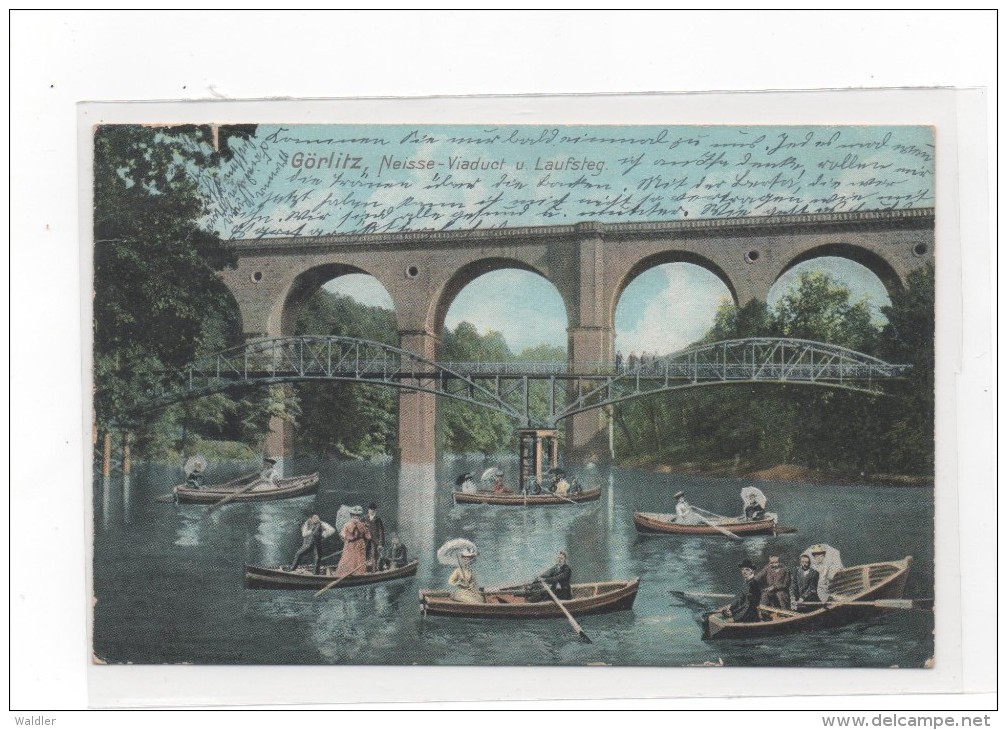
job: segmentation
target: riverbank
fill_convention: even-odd
[[[752,463],[730,461],[709,463],[687,462],[675,464],[659,463],[652,458],[623,461],[620,465],[625,467],[645,470],[663,474],[683,474],[718,477],[748,479],[755,481],[777,481],[820,484],[878,484],[892,486],[933,487],[933,477],[924,475],[863,474],[857,475],[840,471],[820,470],[793,464],[779,464],[764,468],[758,468]]]

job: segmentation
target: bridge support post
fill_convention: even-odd
[[[604,410],[600,408],[571,416],[566,421],[566,459],[573,463],[608,463],[611,459],[608,434],[609,423]],[[571,367],[580,370],[605,368],[612,361],[613,331],[611,327],[578,327],[569,329],[568,349]],[[572,382],[568,392],[568,403],[577,398],[580,388],[585,390],[595,387],[591,380],[582,383]]]
[[[414,391],[400,390],[398,423],[399,459],[402,464],[434,464],[436,460],[436,426],[437,420],[436,395]],[[427,331],[406,330],[400,332],[400,347],[431,361],[436,361],[437,338]]]

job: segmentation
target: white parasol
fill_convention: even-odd
[[[503,474],[502,470],[498,467],[491,467],[484,471],[481,477],[481,481],[485,482],[494,479],[498,476],[502,476]]]
[[[341,534],[344,527],[350,521],[351,517],[350,513],[351,507],[347,505],[341,505],[338,510],[334,523],[337,533]]]
[[[741,490],[741,498],[744,504],[748,505],[751,496],[755,496],[758,504],[763,509],[765,509],[767,502],[767,498],[762,491],[753,485],[749,485]]]
[[[829,575],[833,575],[844,567],[843,566],[839,550],[826,544],[812,546],[805,550],[802,555],[806,555],[811,559],[812,567],[816,567],[820,574],[824,571]],[[825,553],[821,569],[816,565],[812,554],[812,550],[818,548],[825,548]]]
[[[182,468],[187,477],[194,473],[201,473],[207,468],[207,460],[202,456],[197,454],[189,458]]]
[[[461,538],[454,538],[444,543],[437,551],[437,559],[442,565],[454,567],[460,565],[460,560],[462,552],[467,552],[478,553],[476,545],[467,539]]]

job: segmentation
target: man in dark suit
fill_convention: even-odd
[[[533,589],[527,600],[534,602],[549,600],[548,593],[541,586],[540,579],[548,585],[559,599],[566,600],[571,599],[571,583],[572,571],[566,561],[568,557],[564,551],[558,551],[556,558],[556,564],[536,578],[533,584]]]
[[[801,605],[806,602],[817,602],[819,598],[817,591],[818,586],[819,574],[811,565],[810,557],[806,554],[800,556],[800,564],[793,574],[790,589],[791,604],[794,610],[801,611],[814,610]]]
[[[402,545],[397,535],[392,534],[390,546],[380,551],[381,556],[378,567],[379,570],[385,570],[404,567],[408,562],[406,546]]]
[[[762,599],[766,606],[782,608],[790,610],[791,604],[790,596],[793,584],[792,574],[781,562],[779,556],[770,556],[768,564],[756,574],[755,578],[764,587]]]
[[[371,502],[368,506],[365,521],[369,530],[371,537],[366,546],[366,558],[369,570],[377,570],[380,553],[385,546],[385,530],[383,522],[377,515],[378,507],[377,503]]]
[[[731,618],[734,622],[757,622],[761,620],[758,609],[762,592],[759,583],[755,578],[755,566],[750,560],[746,559],[739,566],[743,580],[745,581],[743,590],[732,604],[721,609],[721,614],[725,617]]]

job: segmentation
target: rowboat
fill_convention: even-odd
[[[310,568],[299,568],[295,571],[285,570],[280,567],[271,567],[246,564],[244,568],[244,580],[246,588],[261,589],[306,590],[318,590],[331,584],[334,579],[335,566],[323,566],[320,573],[315,575]],[[333,588],[337,589],[379,583],[409,577],[416,574],[419,562],[414,560],[401,567],[386,570],[347,576]]]
[[[541,602],[529,602],[525,596],[504,591],[485,591],[486,602],[479,604],[454,601],[449,590],[424,590],[419,592],[421,612],[425,615],[443,616],[461,618],[520,619],[564,618],[564,614],[556,604],[547,599]],[[623,580],[576,584],[571,585],[572,598],[560,601],[569,613],[574,616],[607,613],[632,609],[639,587],[639,577],[628,580]]]
[[[454,500],[456,504],[480,504],[520,506],[561,505],[561,504],[580,503],[598,500],[601,495],[601,488],[560,496],[552,493],[534,494],[484,492],[454,492]]]
[[[226,498],[232,497],[231,502],[252,502],[276,500],[297,497],[317,492],[319,481],[318,473],[293,477],[276,479],[273,485],[257,476],[233,483],[222,485],[210,485],[196,489],[183,484],[175,486],[172,494],[159,499],[166,501],[176,500],[181,503],[206,504],[214,504]],[[248,489],[255,479],[260,482]],[[235,494],[246,489],[242,494]]]
[[[711,523],[718,526],[721,530],[706,524],[693,525],[673,522],[674,515],[642,512],[635,512],[633,518],[637,531],[650,534],[658,533],[667,534],[700,535],[722,535],[722,529],[738,536],[772,535],[777,529],[775,517],[752,521],[736,518],[723,517],[719,518],[710,518]]]
[[[826,606],[804,613],[765,606],[758,607],[763,621],[755,622],[735,623],[717,613],[706,615],[703,624],[703,639],[744,639],[779,635],[844,625],[885,609],[879,607],[860,605],[844,605],[853,602],[860,604],[887,599],[900,599],[903,594],[912,560],[910,555],[901,560],[867,564],[849,567],[839,571],[830,583],[830,597]]]

